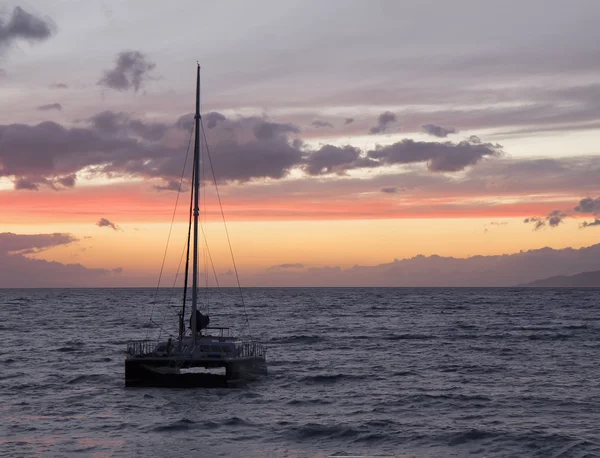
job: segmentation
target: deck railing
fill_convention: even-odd
[[[127,354],[134,356],[140,356],[149,355],[154,354],[157,343],[156,341],[144,340],[138,341],[131,341],[127,343]]]
[[[260,357],[266,355],[266,348],[264,345],[257,342],[244,342],[239,346],[237,347],[236,352],[236,356],[241,357],[246,357],[255,356]]]
[[[175,341],[170,349],[164,348],[157,348],[158,342],[150,340],[140,340],[138,341],[131,341],[127,343],[127,353],[132,356],[164,356],[172,351],[177,349],[177,344]],[[236,344],[235,357],[264,357],[266,353],[266,347],[262,344],[252,341]],[[221,357],[231,356],[223,351],[221,347],[216,346],[220,351],[216,351],[208,345],[206,350],[207,356],[214,356],[219,352]],[[180,357],[186,353],[191,354],[195,353],[194,349],[185,346],[178,351]]]

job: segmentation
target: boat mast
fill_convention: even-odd
[[[199,192],[200,170],[200,156],[201,152],[200,131],[200,66],[198,63],[197,68],[196,107],[195,116],[195,133],[194,156],[193,190],[194,194],[194,205],[193,209],[194,225],[193,235],[194,241],[193,261],[192,302],[192,311],[191,327],[194,345],[196,344],[197,322],[196,318],[197,310],[198,254],[198,230],[199,208]]]

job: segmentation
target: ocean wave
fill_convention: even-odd
[[[110,381],[114,381],[111,377],[105,374],[87,374],[83,375],[80,375],[68,381],[67,384],[77,384],[87,382]]]
[[[83,351],[83,349],[78,347],[70,346],[64,346],[56,349],[55,351],[60,352],[72,352]]]
[[[156,426],[152,428],[152,431],[159,432],[164,432],[168,431],[168,432],[189,430],[195,422],[186,418],[183,418],[175,422],[170,423],[163,425]]]
[[[225,426],[251,426],[254,424],[238,417],[234,416],[223,421],[222,424]]]
[[[344,374],[338,373],[340,374],[323,374],[307,376],[303,377],[300,381],[305,383],[320,384],[326,384],[333,383],[344,380],[355,380],[366,379],[366,376],[361,376]]]
[[[345,439],[358,436],[359,432],[351,427],[342,425],[325,425],[314,423],[309,423],[294,429],[293,433],[298,439],[329,438],[345,438]]]
[[[561,340],[566,340],[575,337],[575,336],[571,334],[557,333],[555,334],[533,334],[527,335],[527,339],[532,340],[546,340],[550,341]]]
[[[279,337],[270,338],[269,343],[277,343],[281,344],[294,343],[310,344],[320,342],[326,339],[324,336],[312,335],[295,335],[297,336]]]
[[[469,442],[476,441],[493,437],[497,434],[488,431],[473,429],[468,431],[456,433],[451,436],[448,441],[448,445],[455,446],[465,444]]]
[[[287,405],[293,405],[291,406],[300,405],[322,405],[331,404],[331,401],[324,400],[319,398],[315,398],[317,399],[293,399],[289,401],[286,402]]]
[[[396,341],[397,340],[427,340],[436,339],[439,337],[438,336],[427,334],[412,334],[406,333],[408,334],[400,334],[388,336],[385,337],[386,340]]]

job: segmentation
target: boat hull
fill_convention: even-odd
[[[267,374],[266,359],[259,357],[249,357],[224,361],[212,361],[174,360],[170,358],[133,358],[125,360],[125,387],[171,387],[175,388],[194,387],[219,388],[236,387]],[[225,368],[225,374],[217,374],[206,372],[185,373],[181,371],[192,367],[217,368]]]

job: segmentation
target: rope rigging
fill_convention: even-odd
[[[193,127],[190,131],[190,135],[187,148],[182,171],[179,183],[175,205],[173,212],[165,248],[161,265],[161,267],[152,305],[149,321],[153,324],[153,314],[163,273],[170,240],[171,236],[180,195],[190,150],[192,136],[194,131]],[[148,338],[149,328],[146,332],[146,339]]]
[[[237,284],[237,288],[244,314],[244,326],[250,334],[250,326],[245,302],[227,224],[211,155],[202,118],[200,118],[201,127],[200,132],[204,143],[219,206]],[[163,331],[169,335],[173,335],[164,329],[164,317],[162,324],[155,322],[153,318],[159,290],[163,275],[169,246],[186,169],[193,135],[195,128],[191,128],[183,168],[179,182],[178,190],[162,261],[158,280],[153,299],[149,322],[158,326],[160,330],[159,338]],[[167,305],[171,304],[172,293],[175,288],[184,254],[187,252],[185,270],[185,282],[183,296],[183,302],[179,327],[180,327],[179,336],[183,336],[185,332],[185,307],[187,296],[189,269],[191,226],[192,212],[189,213],[187,242],[184,246]],[[200,224],[205,248],[204,261],[206,276],[205,290],[206,294],[206,305],[209,312],[208,291],[208,264],[210,264],[221,302],[224,303],[224,298],[220,286],[217,274],[209,247],[204,226],[208,225],[204,213],[204,224]],[[190,209],[193,204],[193,192],[190,197]],[[204,204],[206,209],[206,190],[203,196]],[[146,338],[147,340],[150,329],[146,330]],[[202,175],[205,175],[205,167],[202,167]],[[192,175],[192,182],[195,177],[195,170]],[[205,178],[202,183],[204,188]]]
[[[210,166],[217,197],[224,226],[235,274],[241,301],[243,308],[245,320],[245,325],[248,329],[248,333],[250,333],[250,327],[247,313],[244,299],[242,291],[237,267],[226,222],[221,199],[214,168],[203,123],[203,119],[200,117],[201,131],[203,137]]]

